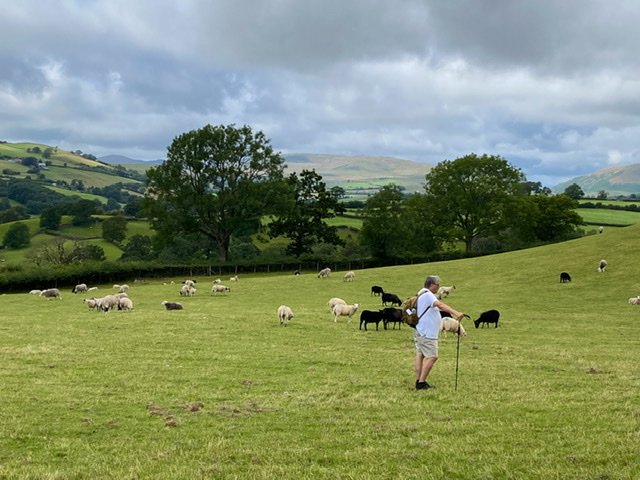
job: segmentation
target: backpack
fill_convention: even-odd
[[[421,317],[429,310],[430,306],[427,307],[424,312],[420,315],[417,314],[417,305],[418,299],[420,295],[417,295],[410,297],[403,302],[401,306],[402,312],[402,318],[403,322],[415,329]]]

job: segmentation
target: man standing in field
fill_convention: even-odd
[[[424,287],[419,293],[417,304],[417,313],[420,318],[415,330],[416,357],[415,362],[416,382],[415,387],[417,391],[434,387],[426,381],[438,357],[438,341],[441,325],[441,319],[440,310],[447,312],[454,318],[459,320],[465,315],[440,301],[435,295],[440,285],[440,278],[435,275],[430,275],[425,279]]]

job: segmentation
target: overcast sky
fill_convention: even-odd
[[[390,156],[434,164],[470,153],[500,155],[525,173],[527,178],[547,186],[609,166],[640,162],[640,27],[640,3],[633,0],[49,0],[0,0],[0,140],[37,142],[96,155],[119,154],[146,160],[162,158],[175,136],[208,124],[246,124],[265,133],[274,148],[282,152]]]

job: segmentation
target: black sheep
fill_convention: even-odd
[[[379,296],[383,294],[384,292],[382,287],[375,285],[371,287],[371,295],[375,295]]]
[[[395,325],[397,322],[399,330],[403,322],[402,317],[402,310],[395,308],[385,308],[381,311],[382,315],[384,326],[385,331],[389,323],[393,323],[393,329],[395,329]]]
[[[166,310],[181,310],[183,309],[183,305],[179,303],[170,302],[166,301],[160,302],[165,306]]]
[[[391,303],[391,305],[395,305],[400,306],[402,305],[402,300],[396,295],[392,293],[382,293],[382,304],[386,307],[387,303]]]
[[[481,313],[478,319],[474,320],[474,324],[475,328],[478,328],[480,324],[484,325],[494,323],[497,329],[500,315],[499,311],[493,309]]]
[[[561,272],[560,277],[560,283],[571,282],[571,277],[569,273],[567,272]]]
[[[360,328],[361,330],[364,323],[365,332],[367,329],[367,323],[376,323],[376,330],[378,330],[379,323],[383,320],[382,311],[375,311],[363,310],[360,315]]]

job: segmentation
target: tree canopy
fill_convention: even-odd
[[[471,252],[474,238],[496,230],[502,225],[505,219],[505,207],[511,197],[522,193],[522,183],[526,179],[520,170],[512,166],[504,159],[498,156],[478,155],[472,153],[452,161],[446,160],[440,163],[427,173],[425,189],[435,222],[442,225],[449,225],[449,239],[464,241],[466,252]]]
[[[322,242],[337,245],[345,245],[337,233],[337,228],[326,224],[324,220],[331,218],[345,210],[338,201],[338,196],[344,195],[344,191],[333,189],[328,191],[322,177],[313,170],[304,170],[298,176],[295,172],[287,178],[286,183],[289,190],[288,195],[289,200],[284,202],[283,209],[269,225],[269,233],[271,237],[283,236],[291,240],[286,249],[287,253],[299,258],[302,254],[311,252],[314,245]]]
[[[259,131],[254,133],[248,125],[237,129],[234,125],[206,126],[200,129],[188,132],[176,137],[168,149],[167,161],[148,171],[149,193],[156,203],[155,207],[164,213],[151,219],[155,230],[162,230],[166,218],[171,217],[170,223],[184,232],[198,232],[216,241],[221,259],[228,260],[231,236],[260,226],[260,218],[275,208],[281,189],[277,185],[282,183],[284,161],[280,154],[274,151],[265,135]]]

